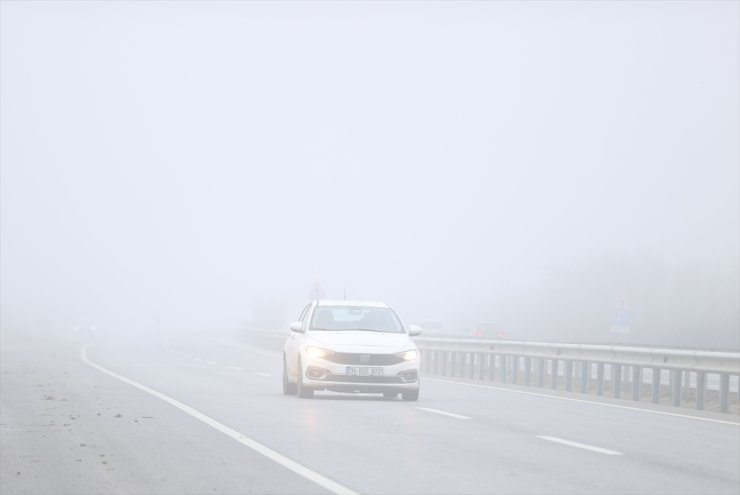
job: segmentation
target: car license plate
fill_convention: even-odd
[[[346,366],[346,374],[353,376],[383,376],[383,367],[362,367]]]

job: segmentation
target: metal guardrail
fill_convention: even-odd
[[[674,406],[679,407],[692,401],[699,410],[705,409],[708,398],[717,399],[720,412],[728,412],[730,403],[737,405],[740,401],[737,383],[740,379],[740,353],[647,348],[616,346],[489,340],[481,340],[417,337],[413,338],[422,353],[422,369],[425,373],[495,382],[561,389],[602,396],[608,391],[616,398],[631,394],[632,400],[637,401],[646,396],[656,404],[665,398]],[[736,393],[730,397],[731,379]]]

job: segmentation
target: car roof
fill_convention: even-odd
[[[347,300],[346,300],[318,300],[317,303],[318,306],[349,306],[366,307],[387,308],[391,307],[387,304],[382,302],[376,301]]]

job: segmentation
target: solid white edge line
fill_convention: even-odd
[[[80,356],[83,362],[101,372],[139,389],[164,401],[251,449],[312,482],[338,495],[360,495],[353,490],[329,479],[310,469],[288,458],[252,439],[181,402],[140,383],[113,372],[93,362],[88,358],[87,351],[91,344],[87,344],[81,350]]]
[[[637,411],[654,414],[685,418],[688,419],[725,424],[735,426],[740,426],[740,423],[736,422],[675,413],[654,410],[622,405],[567,397],[563,397],[547,394],[486,385],[434,378],[424,376],[423,379],[426,380],[459,385],[464,385],[484,389],[503,391],[528,395],[551,398],[555,399],[616,408]]]
[[[208,364],[213,365],[218,365],[218,363],[213,361],[207,361]]]
[[[471,418],[466,416],[461,415],[440,410],[429,408],[416,406],[418,407],[415,408],[429,412],[447,416],[459,419],[468,420],[472,419]]]
[[[538,438],[552,442],[568,446],[582,449],[606,455],[616,456],[620,456],[624,455],[623,453],[616,451],[608,449],[602,448],[567,440],[554,437],[541,435],[537,435],[536,438]]]

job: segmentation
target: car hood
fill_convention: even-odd
[[[315,331],[310,333],[310,339],[317,344],[338,352],[395,352],[415,347],[412,343],[408,335],[404,333],[385,333],[362,331]]]

